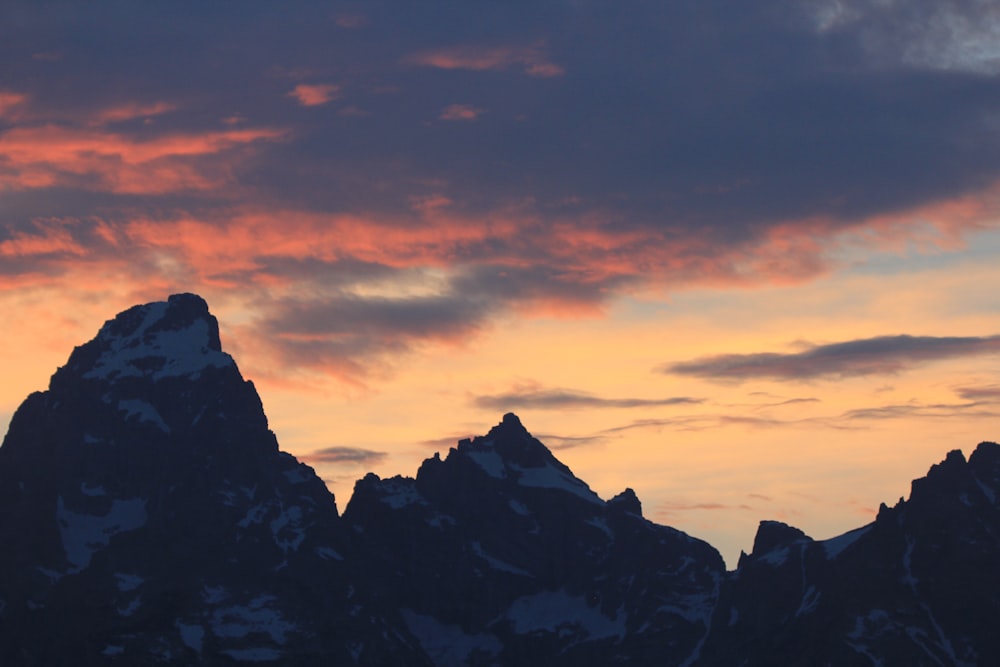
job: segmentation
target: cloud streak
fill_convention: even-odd
[[[312,465],[332,464],[374,465],[386,458],[386,453],[357,447],[334,446],[314,451],[310,454],[300,455],[300,459]]]
[[[484,409],[507,411],[518,409],[558,410],[615,408],[620,409],[657,407],[701,404],[705,399],[686,397],[673,397],[652,399],[642,398],[606,398],[570,389],[556,388],[548,389],[532,387],[516,387],[512,391],[500,394],[477,396],[472,401],[475,406]]]
[[[1000,351],[1000,335],[980,337],[945,337],[897,335],[875,337],[821,345],[812,345],[799,352],[787,353],[766,352],[749,354],[728,354],[705,357],[689,361],[665,364],[657,369],[663,373],[690,376],[723,381],[740,381],[752,379],[807,380],[825,377],[847,377],[895,374],[931,361],[955,358],[996,354]]]
[[[543,44],[528,46],[493,46],[477,44],[469,44],[415,53],[407,56],[402,61],[407,64],[432,67],[447,70],[470,70],[474,71],[505,70],[513,66],[519,67],[528,76],[544,78],[562,76],[565,72],[564,68],[548,60]]]
[[[991,402],[1000,401],[1000,385],[992,384],[994,385],[985,385],[960,387],[956,389],[956,393],[962,398],[969,401],[985,402]]]

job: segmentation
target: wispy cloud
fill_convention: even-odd
[[[995,418],[1000,417],[1000,410],[988,407],[988,403],[977,402],[957,403],[951,404],[945,403],[931,404],[919,402],[893,404],[854,409],[842,414],[841,419],[849,421],[856,420],[924,419],[952,419]]]
[[[945,337],[896,335],[875,337],[821,345],[812,345],[801,351],[789,353],[766,352],[749,354],[727,354],[700,358],[690,361],[669,363],[659,367],[660,372],[718,380],[738,381],[756,378],[787,380],[805,380],[823,377],[843,377],[894,374],[930,361],[1000,353],[1000,335],[980,337]]]
[[[678,520],[686,514],[692,512],[719,512],[723,513],[753,511],[754,507],[744,503],[736,503],[702,502],[683,500],[668,500],[654,505],[649,515],[656,520],[669,523]]]
[[[26,95],[14,92],[0,90],[0,119],[13,116],[15,110],[19,107],[23,106],[27,99]]]
[[[125,104],[101,110],[92,117],[91,124],[95,125],[122,122],[139,118],[149,119],[177,109],[177,104],[165,102],[157,102],[150,104],[131,102]]]
[[[962,398],[970,401],[983,402],[989,402],[1000,401],[1000,385],[994,384],[986,385],[959,387],[954,391]]]
[[[557,388],[544,388],[532,385],[514,387],[511,391],[501,394],[477,396],[472,401],[476,407],[493,410],[504,411],[527,408],[545,410],[612,408],[635,408],[701,404],[705,399],[688,397],[644,398],[614,398],[602,397],[571,389]]]
[[[322,105],[336,98],[340,92],[340,87],[334,84],[298,84],[287,95],[296,99],[301,106],[309,107]]]
[[[300,459],[312,465],[325,464],[346,464],[369,465],[378,463],[386,457],[386,453],[362,448],[341,446],[335,446],[317,450],[311,453],[299,456]]]
[[[483,109],[467,104],[453,104],[444,108],[439,115],[439,120],[454,121],[471,121],[476,119],[483,113]]]
[[[406,64],[427,66],[443,69],[461,69],[481,71],[490,70],[504,70],[514,66],[520,67],[526,74],[535,77],[555,77],[565,74],[564,68],[550,61],[546,56],[544,45],[518,46],[510,45],[492,46],[477,44],[470,44],[441,49],[417,52],[404,58]]]
[[[157,194],[215,189],[231,181],[232,175],[228,161],[217,158],[231,159],[237,151],[259,141],[273,141],[283,138],[285,131],[272,129],[249,129],[165,135],[149,141],[96,128],[72,128],[51,124],[41,126],[16,128],[0,133],[0,186],[16,189],[33,189],[59,187],[110,192],[120,194]],[[132,113],[137,109],[124,109],[121,113]]]

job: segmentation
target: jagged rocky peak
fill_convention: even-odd
[[[641,502],[632,488],[627,488],[609,500],[607,503],[609,510],[620,511],[642,517],[642,512]]]
[[[477,437],[469,441],[460,441],[457,450],[461,455],[473,453],[484,454],[494,453],[500,457],[509,469],[512,465],[515,469],[526,468],[540,468],[554,463],[562,468],[566,468],[552,455],[550,450],[527,430],[515,414],[507,413],[502,418],[501,422],[495,426],[484,436]],[[569,472],[567,467],[564,471]]]
[[[753,546],[752,555],[756,556],[767,553],[777,548],[788,546],[795,543],[813,541],[802,530],[779,521],[765,520],[760,522]]]
[[[459,450],[472,449],[482,451],[492,449],[510,462],[521,466],[533,468],[543,466],[548,462],[555,460],[548,448],[532,436],[514,413],[506,413],[502,418],[501,422],[495,426],[483,437],[475,438],[470,444],[460,443]]]
[[[984,489],[995,489],[1000,487],[1000,444],[993,442],[981,442],[970,456],[968,463],[976,478]],[[994,494],[994,504],[997,499]]]
[[[167,377],[193,376],[210,367],[235,367],[233,359],[221,349],[218,323],[201,297],[193,294],[174,294],[166,301],[134,306],[106,322],[94,339],[76,348],[62,371],[82,376],[87,379],[112,380],[126,377],[147,378],[158,380]]]
[[[470,476],[482,477],[484,482],[506,486],[512,489],[547,489],[561,491],[596,505],[604,505],[603,501],[541,442],[530,434],[515,414],[508,413],[486,435],[460,441],[457,447],[450,450],[444,462],[438,456],[426,460],[418,472],[417,483],[420,490],[433,496],[442,485],[451,485],[455,479]]]
[[[901,503],[892,509],[899,510],[905,508],[938,511],[942,499],[948,499],[948,502],[962,502],[967,504],[972,498],[985,498],[987,505],[994,505],[996,501],[995,489],[1000,482],[1000,446],[992,442],[981,442],[967,461],[961,450],[951,450],[943,461],[932,466],[925,477],[913,480],[909,500]]]

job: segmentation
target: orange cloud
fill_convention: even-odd
[[[200,160],[194,159],[220,155],[259,141],[280,140],[287,133],[274,129],[251,129],[195,134],[175,134],[144,141],[92,128],[80,129],[52,125],[16,128],[0,134],[0,187],[22,189],[66,185],[94,190],[133,194],[155,194],[187,190],[203,190],[219,187],[230,180],[229,165],[218,160]]]
[[[439,120],[454,121],[469,121],[474,120],[482,114],[483,110],[474,106],[465,104],[453,104],[444,108],[439,116]]]
[[[520,225],[513,221],[494,221],[476,224],[460,219],[436,218],[434,224],[408,224],[404,221],[349,215],[334,215],[285,210],[231,212],[224,220],[202,220],[190,218],[171,221],[133,219],[120,228],[129,245],[166,252],[189,265],[204,277],[236,271],[256,271],[265,258],[306,258],[328,262],[348,258],[400,268],[435,266],[446,267],[463,248],[495,238],[509,238],[517,234]],[[432,198],[425,203],[425,213],[431,213],[447,204],[444,199]]]
[[[544,52],[543,45],[529,46],[498,46],[466,45],[437,50],[415,53],[405,58],[404,63],[414,65],[435,67],[442,69],[463,69],[479,71],[488,70],[505,70],[512,66],[520,66],[526,74],[536,77],[552,77],[564,75],[565,71],[562,67],[549,61]]]
[[[97,113],[92,120],[91,124],[100,125],[125,121],[137,118],[148,118],[163,114],[176,109],[176,105],[165,102],[158,102],[153,104],[145,105],[137,103],[129,103],[106,109]]]
[[[36,221],[35,226],[38,234],[26,234],[22,232],[15,232],[10,239],[0,242],[0,257],[27,257],[41,255],[59,254],[81,256],[85,255],[87,251],[79,242],[74,239],[68,228],[74,221],[54,221]]]
[[[293,97],[303,106],[315,106],[322,105],[337,97],[340,87],[334,84],[298,84],[287,96]]]

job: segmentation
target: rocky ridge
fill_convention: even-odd
[[[62,665],[153,664],[440,665],[891,665],[1000,665],[1000,643],[991,627],[1000,610],[1000,446],[983,442],[967,460],[956,450],[913,485],[909,499],[881,509],[873,523],[824,542],[778,522],[762,522],[751,551],[728,573],[717,551],[705,542],[643,518],[640,501],[629,488],[605,502],[508,413],[493,430],[425,461],[414,478],[364,476],[341,517],[331,494],[312,469],[279,450],[256,391],[221,345],[216,321],[201,298],[188,294],[129,309],[111,320],[54,374],[48,390],[30,395],[14,415],[0,456],[0,664]]]

